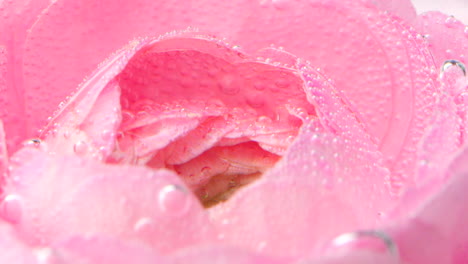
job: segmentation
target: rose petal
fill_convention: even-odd
[[[36,260],[35,256],[32,254],[32,250],[22,243],[16,236],[13,229],[2,221],[0,221],[0,263],[19,264],[40,264]]]
[[[410,24],[416,19],[417,15],[416,10],[411,0],[369,0],[368,2],[375,5],[375,6],[384,11],[387,11],[396,15],[403,19]]]
[[[396,210],[392,213],[392,217],[401,217],[419,207],[422,202],[430,196],[439,191],[441,186],[444,186],[451,179],[447,177],[446,170],[455,157],[466,143],[467,139],[467,124],[468,116],[467,105],[465,101],[466,93],[464,88],[467,80],[464,75],[462,70],[455,65],[449,64],[441,74],[441,94],[437,104],[437,110],[432,118],[431,126],[428,127],[417,151],[418,155],[417,171],[415,175],[415,181],[405,193],[404,198]]]
[[[439,0],[434,0],[430,1],[424,0],[411,0],[419,13],[431,11],[439,11],[444,13],[448,15],[452,15],[456,17],[465,23],[468,23],[468,7],[465,0],[451,0],[447,1]]]
[[[241,44],[249,48],[258,47],[259,42],[274,43],[324,69],[326,73],[344,93],[374,139],[384,154],[388,166],[393,170],[392,185],[396,194],[408,180],[405,175],[412,175],[414,168],[414,149],[419,141],[433,111],[436,72],[429,53],[421,37],[396,18],[381,13],[371,6],[366,6],[358,1],[334,1],[318,0],[314,1],[281,1],[281,8],[273,3],[262,9],[258,9],[256,13],[246,24],[256,26],[249,30],[260,38],[243,39]],[[286,24],[280,22],[286,20],[295,22]],[[291,34],[302,37],[290,39]],[[312,41],[309,36],[314,36]]]
[[[461,61],[467,65],[468,63],[468,31],[466,26],[456,18],[437,12],[427,12],[419,16],[416,26],[419,32],[425,36],[429,44],[430,50],[434,58],[435,64],[441,67],[444,61],[452,59]]]
[[[379,212],[385,212],[391,205],[387,188],[383,182],[389,171],[377,165],[379,161],[379,153],[352,146],[353,142],[331,134],[315,132],[317,124],[308,125],[304,128],[283,159],[261,179],[237,193],[227,201],[209,210],[212,218],[220,231],[221,239],[233,244],[275,256],[292,257],[299,257],[312,252],[321,244],[348,230],[374,226],[381,216]]]
[[[20,0],[16,1],[0,1],[0,8],[0,41],[0,91],[0,102],[2,106],[0,109],[0,118],[4,123],[7,136],[8,150],[13,151],[17,150],[21,142],[27,135],[25,127],[28,120],[32,120],[36,118],[34,114],[27,116],[25,114],[25,101],[22,70],[23,54],[23,49],[27,31],[37,18],[40,11],[46,7],[50,2],[49,0],[39,0],[35,1],[25,0]]]
[[[119,3],[112,0],[102,1],[98,4],[91,0],[77,2],[66,0],[54,1],[42,15],[31,31],[28,39],[25,58],[25,72],[28,78],[25,80],[26,94],[34,95],[27,101],[28,113],[34,113],[38,118],[32,122],[32,129],[37,128],[44,124],[45,119],[60,102],[72,91],[78,86],[84,76],[90,74],[92,70],[112,52],[116,50],[135,37],[156,36],[175,30],[184,30],[191,26],[197,26],[210,32],[225,32],[230,35],[231,29],[241,28],[243,20],[240,18],[247,16],[247,6],[251,5],[251,1],[224,2],[207,0],[203,1],[189,2],[183,4],[179,1],[162,1],[142,0]],[[38,91],[36,87],[48,87],[53,93]],[[54,69],[68,69],[60,73]],[[86,36],[87,42],[83,43],[82,36]]]
[[[164,263],[168,263],[161,257],[155,254],[155,252],[146,246],[141,244],[128,242],[101,236],[94,237],[74,237],[66,240],[58,244],[52,251],[56,262],[61,263],[75,263],[98,264],[106,263],[121,264],[135,263],[139,264]]]
[[[50,156],[38,150],[28,148],[18,152],[14,158],[16,162],[5,190],[6,199],[12,195],[16,198],[18,211],[21,213],[16,218],[16,228],[29,243],[40,245],[47,245],[55,241],[75,235],[86,234],[106,234],[128,240],[133,240],[146,242],[159,251],[166,252],[192,244],[211,240],[212,231],[201,206],[193,195],[186,189],[177,176],[165,170],[153,171],[143,167],[114,166],[88,161],[71,156]]]
[[[9,156],[7,150],[6,136],[5,135],[3,123],[1,119],[0,120],[0,195],[2,195],[3,186],[5,182],[4,175],[6,175],[8,167],[8,162]]]
[[[171,263],[178,264],[188,263],[199,264],[211,263],[214,264],[270,264],[291,263],[289,261],[263,256],[235,248],[232,248],[224,246],[199,246],[180,251],[171,256]]]
[[[450,180],[438,191],[435,195],[431,195],[418,210],[407,218],[403,222],[388,229],[393,235],[400,248],[403,261],[411,263],[466,263],[468,260],[467,250],[468,240],[468,230],[465,224],[468,218],[468,213],[467,203],[463,202],[466,196],[466,190],[468,187],[468,151],[465,149],[452,163],[447,171],[445,176]]]
[[[354,264],[352,263],[360,264],[370,263],[369,264],[375,263],[384,264],[384,263],[389,264],[396,264],[400,263],[399,260],[390,254],[376,253],[376,252],[361,250],[351,250],[347,251],[334,253],[324,257],[319,260],[307,262],[299,262],[306,264]]]

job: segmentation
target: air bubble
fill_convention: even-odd
[[[2,202],[0,206],[0,214],[3,219],[8,222],[14,224],[16,224],[20,222],[22,217],[22,202],[20,197],[16,195],[7,195]]]
[[[153,225],[153,220],[152,222],[151,218],[145,217],[146,218],[142,218],[137,221],[134,226],[134,231],[137,233],[147,233],[151,230]]]
[[[76,142],[73,148],[74,152],[79,155],[85,155],[87,153],[88,149],[87,143],[83,141],[80,141]]]
[[[174,216],[180,216],[184,214],[188,211],[190,204],[190,198],[186,190],[182,187],[178,185],[171,184],[166,186],[160,191],[158,199],[159,205],[162,210],[163,211]]]
[[[457,60],[448,60],[444,62],[442,67],[441,68],[441,74],[442,74],[449,69],[454,66],[458,67],[463,73],[465,77],[466,75],[466,69],[465,65],[461,62]]]
[[[40,147],[40,146],[42,142],[40,139],[31,139],[27,141],[24,144],[25,147],[33,147],[37,148]]]

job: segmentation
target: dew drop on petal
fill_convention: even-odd
[[[86,142],[82,141],[77,141],[79,142],[76,142],[73,148],[75,153],[78,155],[84,155],[86,154],[88,150],[88,146],[87,146]]]
[[[450,28],[452,28],[456,27],[456,25],[458,22],[456,18],[452,16],[449,16],[445,21],[445,25]]]
[[[0,215],[4,220],[13,224],[19,223],[21,221],[22,215],[22,202],[20,197],[16,195],[7,195],[1,203],[0,206]]]
[[[458,67],[463,73],[466,77],[466,69],[465,65],[461,62],[457,60],[446,60],[441,68],[441,74],[442,74],[450,68],[454,66]]]
[[[236,76],[229,74],[225,74],[227,75],[222,76],[218,83],[220,90],[224,93],[228,95],[235,95],[239,93],[240,91],[240,87],[238,83],[236,81]]]
[[[63,263],[59,258],[53,249],[49,248],[39,248],[34,251],[36,258],[38,264],[61,264]]]
[[[40,147],[41,143],[42,143],[40,139],[32,139],[25,141],[23,145],[26,147],[33,147],[37,148]]]
[[[171,184],[166,186],[160,191],[158,199],[159,205],[162,210],[166,213],[176,216],[180,216],[187,212],[189,208],[190,204],[190,198],[186,191],[183,187],[176,185]]]
[[[136,233],[143,233],[141,234],[147,233],[151,230],[153,225],[153,220],[152,222],[151,218],[145,217],[140,219],[135,223],[135,224],[133,228]]]
[[[108,130],[104,130],[101,134],[101,137],[102,139],[107,141],[112,139],[114,137],[114,133],[112,131]]]

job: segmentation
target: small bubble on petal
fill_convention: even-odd
[[[166,213],[176,216],[180,216],[186,213],[189,208],[190,204],[190,198],[186,190],[183,189],[183,187],[176,185],[172,184],[166,186],[160,191],[158,199],[159,205],[162,210]]]
[[[7,195],[2,202],[0,206],[0,216],[6,221],[10,223],[15,224],[20,222],[22,217],[22,202],[20,197],[16,195]]]

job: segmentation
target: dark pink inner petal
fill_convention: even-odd
[[[113,163],[132,162],[156,168],[166,168],[176,171],[202,200],[210,204],[214,201],[227,199],[226,194],[255,179],[275,163],[285,151],[296,135],[303,121],[290,112],[290,108],[303,109],[308,116],[315,116],[315,111],[312,105],[308,102],[303,89],[303,82],[292,70],[258,62],[222,44],[195,38],[174,38],[161,41],[145,48],[135,55],[117,78],[121,91],[122,120],[115,150],[108,160]]]

